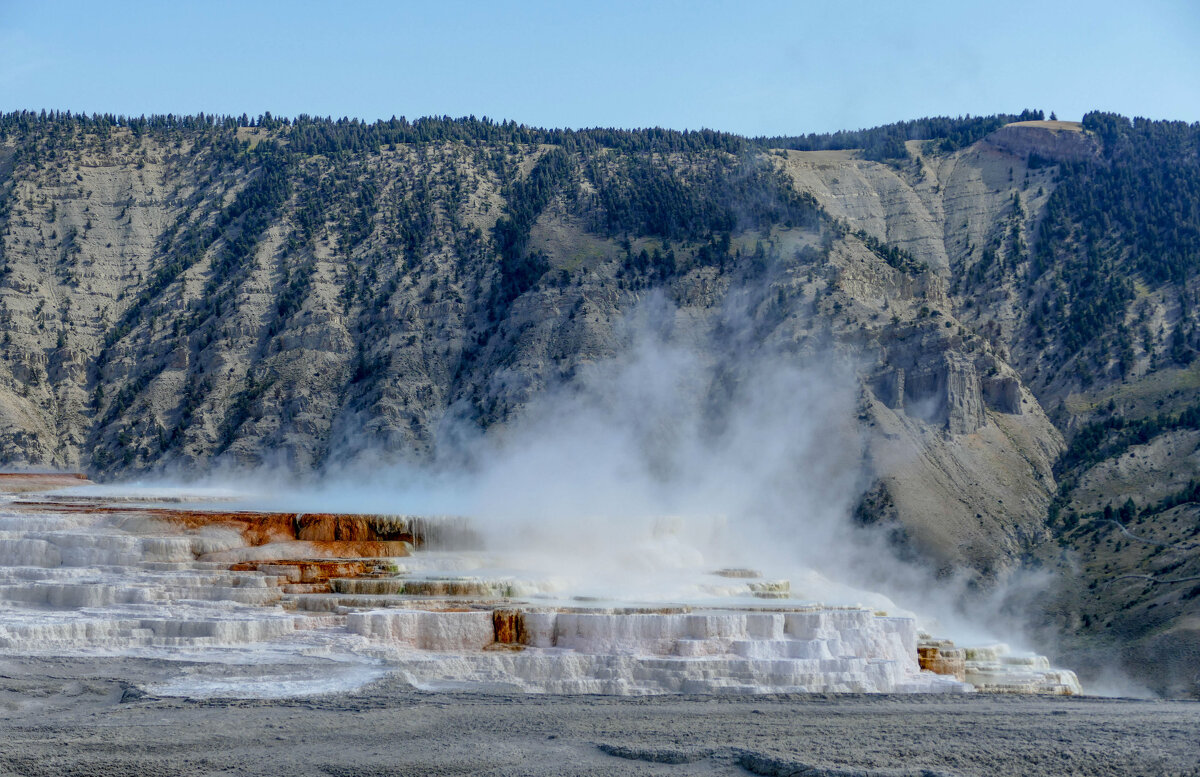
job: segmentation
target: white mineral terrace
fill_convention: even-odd
[[[537,557],[489,556],[461,519],[232,512],[220,505],[152,507],[130,500],[120,503],[82,491],[75,498],[24,493],[0,498],[0,654],[128,654],[180,660],[179,679],[150,690],[162,694],[266,696],[339,690],[397,671],[417,688],[480,688],[559,693],[970,692],[1079,693],[1073,672],[1052,669],[1042,656],[1012,656],[1003,646],[964,649],[923,637],[915,620],[862,607],[835,607],[804,600],[788,580],[764,579],[751,570],[672,567],[666,574],[637,577],[641,596],[620,589],[621,600],[599,601],[593,588],[534,566]],[[154,492],[155,499],[169,503],[171,494]]]

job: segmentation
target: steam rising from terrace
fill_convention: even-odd
[[[848,561],[871,536],[853,530],[847,517],[859,489],[861,445],[852,414],[859,394],[850,366],[824,358],[794,359],[780,354],[746,355],[719,362],[678,341],[697,336],[669,305],[650,303],[631,332],[629,348],[610,361],[589,365],[572,381],[547,390],[506,426],[481,435],[466,423],[447,421],[434,465],[413,465],[335,464],[315,483],[280,475],[287,486],[263,489],[263,478],[227,480],[262,494],[248,505],[269,509],[393,512],[470,515],[490,551],[542,555],[547,564],[593,577],[599,585],[615,585],[637,574],[657,574],[682,565],[835,570],[860,567]]]
[[[699,334],[672,307],[652,301],[629,331],[629,348],[543,394],[506,426],[481,436],[467,424],[447,421],[440,455],[432,465],[345,463],[310,481],[266,471],[210,477],[190,487],[226,502],[166,507],[126,502],[140,487],[81,487],[13,504],[1,525],[2,599],[14,613],[0,633],[0,648],[163,650],[243,645],[250,663],[263,642],[294,657],[325,653],[342,661],[385,661],[420,687],[504,687],[555,692],[966,691],[974,684],[1030,692],[1077,693],[1073,674],[1051,670],[1042,657],[1013,657],[1004,646],[966,652],[945,641],[918,643],[928,622],[915,617],[944,609],[920,571],[894,560],[877,534],[853,527],[847,516],[858,493],[862,450],[853,418],[858,396],[852,366],[827,356],[688,347]],[[156,487],[146,496],[173,496]]]
[[[574,594],[606,600],[664,600],[676,593],[670,581],[685,569],[747,568],[806,584],[803,598],[835,604],[861,604],[891,611],[919,612],[978,640],[996,639],[957,611],[964,580],[934,583],[926,569],[899,561],[882,533],[855,527],[848,517],[862,489],[863,432],[855,418],[861,396],[854,363],[840,353],[758,343],[736,293],[716,322],[698,322],[654,292],[617,328],[623,344],[612,358],[583,366],[571,379],[545,388],[506,425],[481,432],[464,412],[446,418],[433,464],[382,463],[384,455],[329,456],[331,464],[315,479],[280,470],[241,471],[236,467],[198,482],[251,495],[238,503],[253,509],[469,516],[484,548],[547,578],[569,582]],[[496,381],[521,380],[515,373],[495,375]]]

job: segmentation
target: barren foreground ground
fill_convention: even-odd
[[[143,696],[137,687],[179,670],[178,662],[121,658],[0,658],[0,775],[213,775],[217,774],[358,776],[440,774],[544,775],[682,775],[686,774],[839,775],[1200,775],[1200,707],[1199,703],[1002,696],[571,697],[417,692],[389,678],[352,693],[283,700],[197,700]]]

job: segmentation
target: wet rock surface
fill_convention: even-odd
[[[965,650],[957,649],[949,642],[940,642],[923,642],[918,644],[918,660],[920,667],[924,670],[944,675],[950,675],[961,681],[965,679],[966,673]]]

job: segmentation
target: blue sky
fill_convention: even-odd
[[[89,112],[148,113],[316,114],[372,119],[403,115],[484,115],[543,126],[706,127],[752,135],[851,129],[922,116],[1015,112],[1030,106],[1076,119],[1092,108],[1157,118],[1200,121],[1200,2],[1127,2],[877,2],[561,2],[291,2],[0,0],[0,110],[55,108]]]

